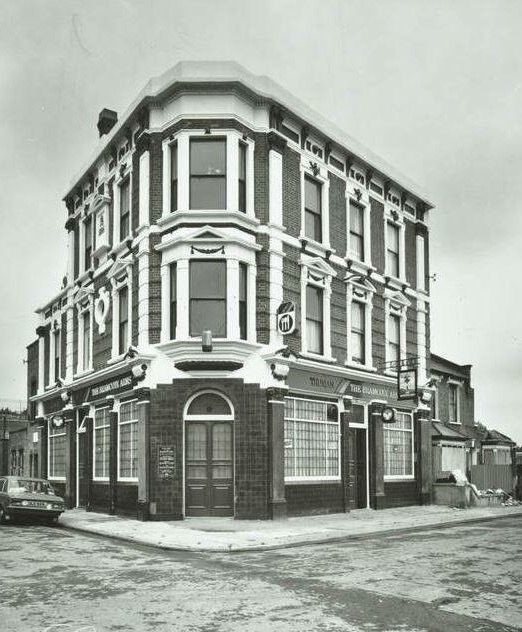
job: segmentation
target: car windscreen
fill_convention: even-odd
[[[48,482],[21,478],[18,478],[9,480],[8,492],[13,494],[18,493],[33,493],[55,495],[55,493],[52,487]]]

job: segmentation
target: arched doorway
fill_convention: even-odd
[[[213,391],[205,391],[193,396],[187,403],[184,416],[185,430],[185,516],[232,516],[234,512],[234,481],[233,424],[234,416],[232,404],[222,395]]]

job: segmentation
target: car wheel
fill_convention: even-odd
[[[55,517],[49,518],[48,517],[47,522],[48,526],[52,526],[53,527],[58,525],[58,518],[56,515]]]
[[[7,520],[7,515],[3,506],[1,504],[0,507],[0,524],[6,524]]]

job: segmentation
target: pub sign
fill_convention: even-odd
[[[417,368],[399,368],[398,373],[398,383],[397,387],[398,391],[397,400],[412,400],[417,398]]]

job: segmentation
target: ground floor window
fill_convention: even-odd
[[[119,480],[137,480],[138,476],[138,425],[137,402],[136,400],[128,402],[122,403],[120,407],[120,411],[118,427],[118,476]]]
[[[398,478],[413,478],[414,474],[413,467],[413,419],[411,414],[397,411],[395,415],[395,423],[383,423],[384,455],[384,476],[389,479]]]
[[[65,478],[65,474],[66,466],[65,462],[66,440],[66,435],[64,427],[62,426],[58,428],[53,425],[52,422],[49,422],[48,443],[48,474],[49,478]]]
[[[338,408],[336,404],[329,402],[289,397],[285,399],[284,439],[285,449],[285,480],[340,479],[340,432]]]
[[[109,473],[110,439],[110,412],[109,408],[102,408],[95,411],[94,424],[94,440],[93,444],[94,458],[94,479],[109,479]]]

